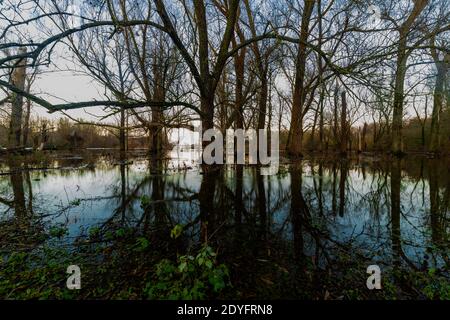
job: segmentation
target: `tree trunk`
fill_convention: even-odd
[[[412,25],[428,3],[428,0],[416,0],[412,11],[404,23],[399,27],[399,41],[397,51],[397,59],[395,79],[393,111],[392,131],[391,135],[392,137],[391,150],[393,154],[400,155],[403,153],[403,134],[402,130],[403,120],[404,86],[404,82],[407,68],[407,61],[409,53],[407,50],[407,39]]]
[[[22,228],[27,226],[29,221],[26,219],[27,213],[25,199],[24,185],[23,176],[23,169],[18,161],[14,159],[8,160],[8,164],[12,173],[10,176],[10,180],[13,197],[13,202],[14,214],[19,224]]]
[[[399,159],[394,159],[391,165],[391,230],[391,238],[394,257],[394,262],[397,266],[399,264],[401,252],[401,226],[400,228],[401,220],[400,222],[401,214],[401,199],[400,195],[401,185],[401,164]]]
[[[125,118],[125,110],[123,107],[120,112],[120,126],[119,133],[120,151],[122,156],[126,151],[126,138],[125,125],[126,127]]]
[[[332,211],[333,215],[336,215],[336,209],[337,205],[336,200],[336,185],[337,173],[336,164],[337,163],[333,162],[332,169]]]
[[[309,143],[309,148],[312,150],[314,150],[314,144],[315,140],[316,128],[317,124],[318,116],[319,115],[317,109],[314,116],[313,124],[312,126],[311,133]]]
[[[152,123],[154,124],[150,129],[150,153],[154,155],[160,155],[163,149],[164,139],[164,132],[162,124],[163,120],[163,114],[162,110],[158,107],[153,107],[151,111],[152,115]]]
[[[300,36],[300,40],[296,62],[296,73],[293,96],[293,100],[290,131],[290,137],[288,147],[288,153],[294,156],[302,156],[303,123],[303,107],[305,92],[304,81],[306,70],[307,48],[306,44],[309,33],[309,25],[312,12],[315,4],[315,0],[305,0],[305,4],[302,17]]]
[[[160,156],[163,150],[164,131],[163,130],[164,115],[163,111],[160,107],[156,106],[151,108],[153,126],[150,129],[151,142],[150,151],[153,155]],[[155,55],[154,60],[153,74],[154,82],[154,86],[153,99],[156,101],[165,101],[166,97],[166,89],[164,80],[165,76],[164,64],[160,56]],[[159,55],[163,55],[164,51],[162,46],[159,51]]]
[[[255,180],[256,178],[257,196],[258,210],[260,222],[260,239],[258,240],[265,242],[267,239],[267,231],[268,221],[266,199],[266,193],[264,183],[264,177],[261,173],[259,167],[256,171],[256,175]]]
[[[12,96],[12,106],[10,123],[8,143],[10,148],[20,147],[21,143],[22,124],[23,106],[23,96],[19,94],[13,93]],[[26,60],[22,59],[17,62],[17,64],[13,70],[11,77],[11,81],[12,85],[23,91],[25,87],[26,71]],[[26,53],[26,49],[24,48],[19,49],[19,54],[23,54]]]
[[[200,98],[201,112],[202,110],[203,115],[201,120],[202,126],[202,133],[209,129],[213,129],[214,127],[214,95],[205,95]],[[208,142],[204,141],[204,147],[209,144]]]
[[[26,105],[26,110],[24,122],[23,131],[23,140],[22,142],[24,147],[26,147],[28,143],[28,140],[30,131],[30,127],[31,107],[31,102],[28,98],[27,100]]]
[[[291,200],[290,215],[292,223],[293,234],[294,240],[294,257],[297,262],[302,265],[305,263],[304,254],[304,241],[303,236],[304,226],[306,218],[309,214],[309,209],[303,196],[302,191],[302,168],[298,165],[294,165],[291,169]]]
[[[319,147],[321,153],[324,149],[324,105],[325,89],[325,85],[323,79],[323,59],[319,54],[318,59],[318,70],[320,82],[319,108]],[[321,51],[322,47],[322,37],[323,39],[322,22],[321,0],[318,0],[317,10],[318,14],[318,32],[319,34],[318,47]]]
[[[446,54],[444,61],[439,61],[437,55],[433,55],[437,69],[437,73],[434,94],[434,100],[432,114],[430,134],[430,151],[435,152],[439,152],[441,147],[440,126],[440,119],[443,108],[443,104],[445,97],[445,91],[444,87],[446,80],[447,73],[450,60],[450,54]]]
[[[367,151],[367,142],[366,138],[367,132],[367,123],[365,122],[363,127],[362,134],[362,151],[365,152]]]
[[[218,177],[221,171],[218,170],[206,170],[203,175],[198,197],[199,201],[200,219],[201,223],[200,228],[200,233],[201,241],[208,242],[208,229],[214,229],[215,218],[216,214],[214,203],[215,193],[217,182]]]
[[[258,106],[259,104],[258,123],[258,129],[264,129],[265,127],[267,110],[268,90],[267,68],[267,66],[263,67],[262,66],[263,71],[260,77],[261,79],[261,89],[259,97],[259,101]]]
[[[342,217],[344,216],[346,199],[345,198],[345,192],[348,169],[346,160],[342,162],[341,161],[340,167],[339,188],[339,216]]]
[[[244,48],[237,54],[236,54],[234,58],[235,64],[236,83],[235,90],[235,113],[236,111],[235,128],[238,129],[244,129],[243,108],[244,99],[243,94],[243,88],[245,67],[245,63],[246,49]]]
[[[337,151],[338,141],[339,137],[338,132],[338,126],[339,128],[338,121],[339,123],[338,116],[338,103],[339,105],[338,98],[338,87],[336,86],[334,94],[334,100],[333,119],[333,134],[335,146],[335,151]]]
[[[342,91],[341,95],[342,101],[341,122],[341,130],[340,147],[340,151],[341,155],[346,155],[347,153],[348,140],[348,135],[347,114],[347,109],[346,92]]]
[[[236,167],[236,177],[235,198],[235,220],[236,224],[240,224],[242,221],[242,216],[244,211],[243,192],[243,165],[241,164],[237,164]]]
[[[358,127],[357,132],[357,152],[360,153],[361,153],[362,149],[361,133],[361,129],[362,128]]]
[[[393,107],[392,135],[392,140],[391,151],[395,154],[400,155],[403,151],[403,135],[402,131],[403,121],[403,114],[404,92],[404,83],[406,72],[407,63],[406,44],[406,35],[401,34],[400,37],[401,37],[397,54],[397,64],[395,78],[394,100]]]
[[[261,84],[261,88],[259,93],[258,104],[258,108],[257,129],[265,129],[266,122],[267,106],[269,95],[268,62],[261,54],[259,45],[256,41],[252,46],[252,48],[256,61],[257,68],[258,72],[258,77]],[[249,20],[249,24],[252,36],[256,38],[257,33],[253,16],[252,11],[250,7],[249,0],[245,0],[244,3],[246,8],[247,14]],[[269,119],[268,134],[268,138],[270,141],[270,126],[271,124]],[[258,136],[258,146],[259,144],[259,134]],[[259,152],[258,154],[258,162],[259,160]],[[271,114],[268,115],[271,117]]]
[[[426,150],[425,133],[425,120],[421,127],[421,143],[422,151],[425,151]]]

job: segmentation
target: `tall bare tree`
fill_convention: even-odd
[[[309,28],[311,17],[315,3],[315,0],[305,0],[304,5],[300,31],[300,42],[298,45],[298,51],[295,66],[295,78],[292,109],[291,120],[291,124],[288,144],[287,149],[290,154],[294,156],[302,156],[303,125],[303,107],[305,96],[305,83],[304,85],[306,69],[307,49],[307,42],[309,34]]]
[[[11,116],[9,132],[9,148],[21,147],[22,126],[23,106],[23,95],[13,92],[11,95]],[[11,85],[12,85],[23,91],[25,89],[26,73],[26,59],[18,59],[14,66],[11,76]],[[18,55],[22,55],[26,53],[26,48],[23,47],[19,49]]]

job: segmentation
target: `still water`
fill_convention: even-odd
[[[437,272],[442,279],[448,279],[449,256],[450,168],[448,159],[437,160],[420,157],[405,158],[401,160],[362,156],[347,160],[313,157],[293,163],[285,161],[276,175],[262,176],[255,166],[228,166],[203,173],[196,163],[192,152],[174,152],[165,160],[150,159],[144,155],[131,155],[126,159],[104,152],[85,152],[78,155],[52,154],[37,162],[24,159],[3,159],[0,166],[0,251],[5,257],[15,251],[30,250],[43,245],[43,241],[34,241],[30,235],[48,231],[54,226],[63,227],[67,230],[64,235],[44,241],[76,252],[78,244],[94,230],[99,232],[114,228],[128,228],[146,236],[162,258],[181,248],[185,250],[202,242],[207,242],[217,249],[219,259],[230,268],[233,298],[302,298],[307,299],[376,298],[378,293],[369,292],[366,287],[366,266],[377,264],[384,273],[384,297],[419,298],[425,296],[420,285],[396,276],[396,271],[420,273],[429,278]],[[170,231],[178,224],[183,226],[183,233],[175,248],[171,244]]]

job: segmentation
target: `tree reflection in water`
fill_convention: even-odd
[[[208,243],[218,250],[220,260],[230,267],[235,297],[261,297],[322,298],[328,294],[335,298],[355,291],[366,298],[377,294],[368,292],[365,287],[366,269],[369,264],[380,264],[388,273],[392,271],[394,283],[402,290],[408,291],[404,276],[398,277],[405,270],[426,270],[433,268],[445,273],[448,267],[448,228],[450,201],[450,179],[446,160],[391,160],[387,161],[364,158],[342,161],[327,159],[309,159],[282,167],[276,176],[262,176],[258,167],[238,165],[197,168],[184,165],[174,168],[170,159],[122,158],[117,162],[114,158],[102,156],[95,159],[96,168],[86,168],[80,162],[71,170],[49,170],[45,176],[16,162],[5,163],[11,174],[0,176],[0,210],[6,213],[2,220],[3,251],[14,250],[13,241],[6,241],[5,231],[11,229],[7,222],[13,219],[29,229],[36,225],[36,207],[42,218],[40,222],[48,227],[54,224],[66,224],[69,230],[68,236],[59,240],[76,246],[90,228],[98,229],[98,241],[104,241],[112,230],[125,229],[133,236],[148,239],[153,249],[152,257],[168,258],[201,243]],[[171,230],[177,225],[183,225],[181,237],[171,237]],[[124,269],[133,262],[128,256],[120,261]],[[118,276],[124,284],[128,281],[123,274]]]

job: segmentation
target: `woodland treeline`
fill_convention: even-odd
[[[381,1],[293,0],[264,1],[238,0],[147,0],[95,0],[29,1],[1,0],[0,28],[1,144],[12,149],[46,144],[51,131],[54,139],[76,140],[96,135],[99,146],[114,146],[117,140],[121,150],[127,150],[129,138],[146,137],[146,145],[153,154],[160,154],[166,145],[170,131],[179,128],[193,129],[194,123],[201,123],[203,131],[214,127],[224,132],[228,128],[279,130],[286,153],[298,157],[310,150],[346,154],[350,151],[379,151],[400,155],[407,151],[423,151],[448,154],[450,147],[450,110],[449,51],[450,7],[448,0]],[[97,99],[66,101],[55,92],[41,92],[38,85],[41,76],[61,71],[82,74],[102,90]],[[60,112],[66,117],[65,128],[37,121],[33,111],[39,106],[51,113]],[[84,121],[70,116],[67,111],[94,107],[103,111],[97,120]]]
[[[22,147],[29,148],[47,150],[75,149],[84,148],[117,148],[119,145],[117,130],[108,130],[102,127],[87,124],[85,125],[74,122],[66,118],[62,118],[54,121],[42,118],[37,118],[31,120],[26,130],[22,134]],[[9,123],[2,123],[0,126],[0,145],[7,146],[8,144]]]

